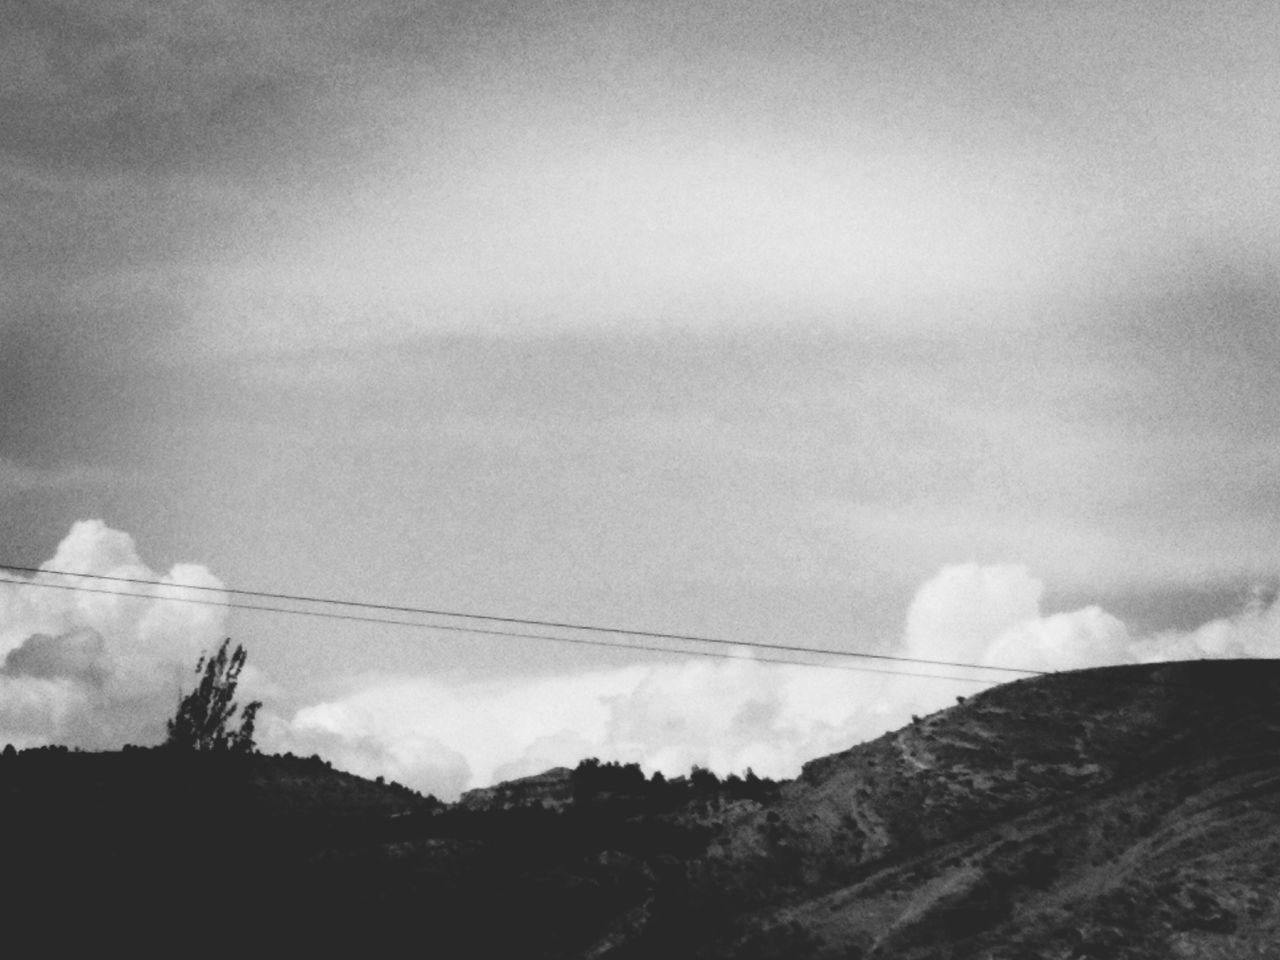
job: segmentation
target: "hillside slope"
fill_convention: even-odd
[[[729,817],[705,857],[693,865],[689,884],[721,912],[737,915],[694,949],[708,956],[925,957],[1232,957],[1280,955],[1280,735],[1280,663],[1235,661],[1113,668],[1056,675],[1005,685],[851,750],[811,762],[775,805]]]

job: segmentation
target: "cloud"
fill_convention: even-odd
[[[765,776],[795,776],[801,761],[848,745],[851,737],[879,732],[876,706],[888,706],[886,695],[897,686],[894,680],[839,671],[824,671],[743,660],[727,662],[693,660],[683,663],[656,665],[646,670],[631,690],[608,699],[609,721],[599,748],[612,757],[637,762],[670,775],[687,772],[694,763],[723,773],[743,771],[748,767]]]
[[[484,682],[453,682],[421,677],[379,677],[357,682],[349,693],[299,710],[290,719],[271,718],[259,739],[264,750],[310,754],[321,741],[338,747],[332,762],[358,773],[377,757],[392,761],[393,778],[424,791],[452,799],[465,787],[489,783],[497,769],[526,771],[533,759],[551,766],[581,760],[580,747],[600,744],[609,715],[603,698],[630,689],[639,674],[635,667],[620,671]]]
[[[1237,615],[1212,620],[1191,631],[1164,631],[1142,639],[1133,645],[1132,652],[1136,658],[1145,661],[1199,658],[1280,658],[1280,598],[1266,599],[1258,592]]]
[[[1129,660],[1129,632],[1124,623],[1097,606],[1091,606],[1080,610],[1028,620],[1012,626],[997,637],[985,654],[984,662],[995,665],[1010,665],[1032,664],[1039,670],[1064,670],[1121,663]]]
[[[908,609],[905,642],[909,655],[966,662],[980,662],[993,641],[1015,625],[1038,618],[1044,587],[1021,566],[968,564],[947,567],[919,588]]]
[[[471,769],[465,757],[436,738],[413,729],[385,728],[384,718],[352,704],[334,703],[303,708],[288,724],[276,716],[270,716],[259,740],[269,752],[291,752],[301,755],[319,754],[339,768],[371,779],[381,776],[428,793],[452,797],[461,792],[471,780]]]
[[[454,799],[461,790],[576,763],[587,756],[638,763],[646,770],[685,775],[695,763],[723,774],[747,770],[774,777],[794,777],[805,760],[841,749],[907,721],[912,712],[933,708],[974,687],[941,680],[937,687],[901,678],[753,662],[692,660],[585,673],[481,683],[450,683],[428,679],[384,678],[369,680],[348,694],[299,710],[291,719],[275,718],[260,739],[267,750],[325,754],[338,766],[359,773],[379,772],[446,799]]]
[[[81,629],[56,637],[45,634],[34,634],[18,647],[8,652],[0,669],[0,675],[12,677],[64,678],[97,689],[103,688],[107,679],[106,660],[106,645],[102,635],[91,629]]]
[[[911,656],[1034,670],[1061,670],[1129,661],[1129,629],[1119,620],[1097,606],[1044,616],[1040,607],[1046,587],[1020,565],[988,565],[968,564],[948,566],[919,588],[908,611],[905,644]]]
[[[1239,614],[1213,620],[1191,630],[1172,630],[1134,637],[1124,622],[1097,606],[1045,615],[1040,608],[1045,586],[1021,566],[969,564],[947,567],[919,589],[908,613],[907,646],[912,655],[1048,671],[1127,663],[1206,658],[1280,657],[1280,600],[1256,595]]]
[[[159,581],[165,588],[112,582],[75,580],[44,572],[0,585],[0,741],[26,745],[53,743],[99,749],[159,741],[164,735],[164,724],[200,652],[215,645],[224,632],[226,611],[222,607],[184,603],[176,598],[211,600],[220,594],[180,589],[181,585],[221,588],[221,582],[202,565],[178,564],[161,577],[140,560],[132,537],[97,520],[76,522],[42,569]]]
[[[908,722],[912,714],[933,712],[980,687],[952,681],[819,670],[743,660],[690,660],[561,676],[478,683],[402,678],[371,678],[346,694],[299,711],[291,720],[276,718],[268,739],[272,748],[326,754],[338,765],[367,776],[379,772],[449,800],[464,789],[576,763],[587,756],[630,762],[670,775],[686,773],[695,763],[725,774],[750,768],[767,777],[795,777],[804,761],[843,749]],[[946,567],[920,587],[909,607],[899,652],[912,657],[1050,671],[1132,662],[1214,656],[1280,656],[1280,604],[1257,599],[1238,615],[1188,630],[1134,638],[1125,623],[1096,605],[1048,614],[1041,608],[1046,586],[1023,566],[963,564]]]

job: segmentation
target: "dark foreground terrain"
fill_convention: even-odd
[[[4,943],[35,943],[51,954],[71,947],[323,951],[388,948],[439,957],[754,958],[1135,958],[1280,958],[1280,661],[1218,661],[1111,668],[1060,674],[998,687],[866,744],[809,763],[796,781],[718,780],[703,773],[669,783],[644,779],[634,768],[589,764],[470,795],[452,807],[331,770],[318,759],[183,755],[157,749],[93,755],[43,749],[0,758]]]

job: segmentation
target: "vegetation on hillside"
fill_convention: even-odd
[[[708,769],[694,764],[688,777],[667,778],[659,771],[647,779],[637,763],[603,762],[593,757],[580,762],[570,775],[574,802],[580,804],[635,801],[638,809],[656,812],[692,802],[700,802],[703,807],[722,805],[733,800],[749,800],[763,802],[776,796],[777,784],[770,780],[758,777],[749,767],[744,776],[731,774],[722,779]]]

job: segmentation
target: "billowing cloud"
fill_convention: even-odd
[[[213,647],[224,632],[225,607],[186,603],[183,599],[212,600],[221,594],[180,589],[184,586],[221,588],[222,584],[205,566],[180,563],[161,576],[141,561],[131,536],[98,520],[76,522],[42,570],[159,581],[160,587],[68,577],[42,572],[29,578],[6,574],[7,582],[0,583],[0,740],[21,745],[56,743],[92,748],[116,748],[126,743],[153,743],[163,737],[165,719],[172,714],[179,689],[189,683],[188,676],[201,651]]]
[[[498,683],[452,683],[419,679],[372,680],[343,696],[303,709],[290,720],[275,718],[265,741],[270,749],[320,752],[347,769],[369,775],[379,772],[448,799],[464,789],[575,763],[586,756],[639,763],[647,770],[679,775],[697,763],[723,774],[750,768],[767,777],[795,777],[804,761],[869,739],[980,688],[982,684],[787,666],[748,660],[689,660],[554,677],[514,679]],[[900,653],[919,658],[1050,671],[1132,662],[1211,656],[1272,656],[1280,654],[1280,605],[1255,600],[1240,615],[1205,624],[1196,630],[1134,638],[1124,622],[1097,606],[1052,613],[1042,611],[1045,585],[1022,566],[965,564],[945,568],[919,588],[908,610]]]
[[[290,752],[302,755],[320,755],[341,769],[372,779],[379,776],[437,795],[456,796],[471,781],[471,770],[466,758],[459,752],[424,732],[428,727],[410,728],[387,722],[388,718],[351,703],[324,703],[301,710],[289,724],[270,714],[260,739],[270,752]]]
[[[729,662],[703,661],[658,665],[647,669],[631,691],[608,699],[609,723],[600,750],[613,757],[634,761],[669,774],[687,772],[694,763],[725,773],[750,768],[766,776],[794,776],[801,761],[849,745],[850,738],[877,732],[876,708],[889,705],[886,696],[894,687],[893,682],[878,676],[738,660]]]
[[[919,589],[908,613],[907,648],[915,656],[1051,671],[1133,662],[1148,662],[1183,659],[1280,656],[1280,602],[1255,596],[1239,614],[1214,620],[1188,631],[1165,631],[1135,638],[1121,620],[1097,606],[1045,615],[1040,608],[1045,586],[1021,566],[966,564],[946,568]]]
[[[1033,669],[1062,670],[1113,664],[1126,661],[1130,634],[1124,623],[1097,606],[1091,606],[1077,611],[1056,614],[1016,624],[1001,634],[986,653],[985,662],[1000,665],[1037,664]]]
[[[347,695],[302,709],[290,720],[274,719],[260,739],[266,750],[325,754],[336,764],[357,773],[381,773],[443,798],[453,799],[463,789],[576,763],[587,756],[638,763],[647,770],[681,775],[697,764],[725,774],[750,768],[762,776],[794,777],[804,760],[838,750],[907,721],[912,712],[935,708],[960,692],[971,692],[976,686],[940,680],[936,686],[880,675],[785,666],[748,660],[691,660],[559,676],[479,683],[446,683],[424,679],[374,680]]]
[[[968,564],[947,567],[919,588],[908,610],[905,643],[910,656],[968,662],[980,662],[994,640],[1013,626],[1038,619],[1044,587],[1021,566]]]
[[[1097,606],[1044,616],[1040,606],[1046,587],[1022,566],[963,564],[945,568],[919,588],[907,614],[906,646],[911,656],[1032,670],[1061,670],[1129,661],[1129,632],[1123,623]]]
[[[1193,630],[1182,632],[1172,631],[1162,632],[1141,640],[1133,645],[1132,652],[1136,658],[1145,661],[1202,658],[1280,658],[1280,598],[1273,598],[1269,601],[1256,594],[1239,614],[1210,621]]]
[[[490,782],[499,768],[510,777],[564,763],[574,763],[602,741],[609,717],[605,698],[632,688],[641,673],[636,667],[619,671],[477,683],[455,682],[417,677],[377,678],[358,683],[350,693],[299,710],[291,719],[272,718],[263,727],[260,743],[268,751],[310,754],[325,744],[337,747],[330,760],[359,774],[386,763],[379,772],[423,791],[452,799],[464,788]]]

